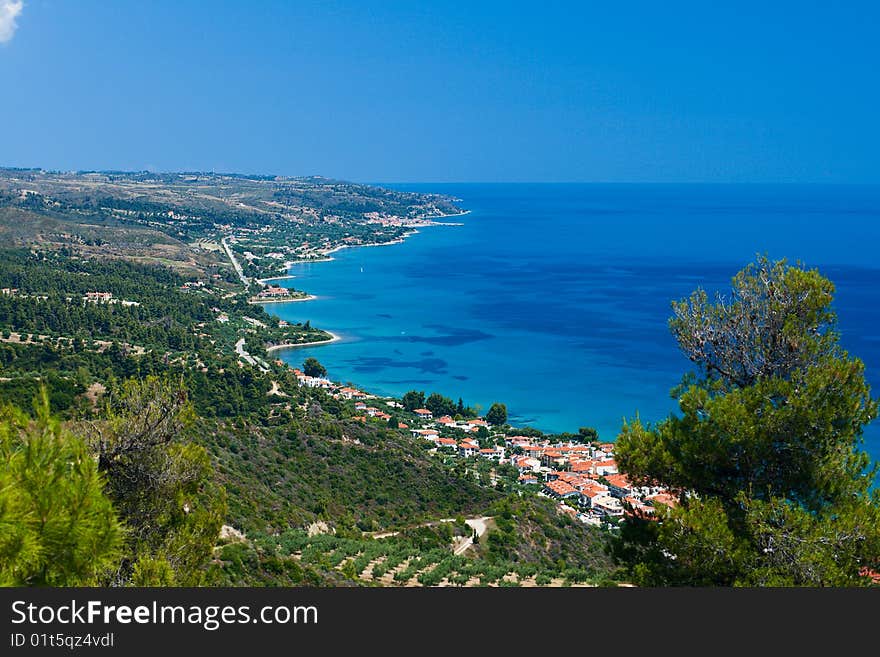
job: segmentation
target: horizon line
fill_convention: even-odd
[[[75,169],[47,168],[39,166],[19,166],[1,165],[0,170],[7,171],[36,171],[52,174],[107,174],[202,175],[279,178],[286,179],[323,179],[328,181],[367,185],[400,185],[419,184],[442,185],[580,185],[640,185],[671,186],[676,185],[735,186],[859,186],[867,187],[880,186],[880,181],[798,181],[792,180],[770,181],[722,181],[712,180],[650,181],[628,180],[426,180],[372,180],[336,177],[319,174],[286,174],[262,172],[226,171],[187,169],[159,169],[83,168]]]

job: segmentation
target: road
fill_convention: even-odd
[[[466,524],[476,531],[477,537],[480,538],[486,533],[488,525],[488,521],[492,519],[491,517],[479,517],[477,518],[466,519]],[[467,537],[455,548],[453,552],[456,556],[460,555],[473,545],[473,535]]]
[[[491,516],[464,519],[465,523],[470,527],[477,532],[478,538],[483,536],[486,532],[488,528],[488,521],[492,520]],[[461,555],[465,550],[473,544],[473,536],[472,534],[462,540],[460,544],[454,548],[454,555]],[[454,522],[455,518],[445,518],[437,521],[431,521],[414,526],[413,528],[436,526],[436,524]],[[378,539],[392,537],[398,535],[400,531],[388,531],[390,532],[370,533],[366,534],[373,538]]]
[[[250,284],[250,279],[245,276],[241,266],[234,255],[233,251],[226,242],[227,237],[222,237],[221,243],[226,253],[233,265],[243,285],[248,288]]]
[[[246,339],[242,338],[235,343],[235,351],[237,355],[251,365],[257,367],[264,372],[268,371],[269,369],[265,362],[254,357],[246,351],[244,347]]]

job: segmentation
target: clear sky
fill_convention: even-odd
[[[627,1],[366,1],[27,0],[0,0],[0,164],[58,169],[203,170],[327,176],[364,181],[880,182],[880,3],[788,1],[687,2]]]

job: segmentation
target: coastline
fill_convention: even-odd
[[[289,275],[280,275],[282,276],[263,278],[259,279],[255,279],[257,282],[265,285],[270,281],[293,279],[297,276]],[[285,269],[288,269],[294,261],[285,262]]]
[[[317,295],[308,295],[304,297],[262,300],[249,300],[248,303],[256,305],[279,303],[291,303],[309,301],[318,299]]]
[[[434,221],[440,219],[464,216],[470,214],[472,210],[464,210],[461,212],[452,214],[429,217],[411,225],[411,230],[406,231],[401,237],[387,242],[364,244],[342,244],[321,252],[319,257],[299,260],[287,261],[283,264],[287,270],[296,265],[333,261],[332,254],[347,248],[356,248],[377,247],[401,244],[408,238],[419,233],[418,228],[441,226],[455,227],[464,225],[462,223]],[[288,274],[279,276],[256,279],[260,283],[265,284],[270,281],[293,279],[298,277]]]
[[[344,244],[339,245],[322,253],[322,257],[315,259],[284,262],[288,270],[293,266],[305,263],[328,262],[333,261],[331,254],[347,248],[357,248],[386,246],[404,243],[407,238],[420,233],[414,228],[405,232],[402,237],[388,242],[369,244],[358,244],[354,245]],[[459,223],[445,223],[433,221],[435,219],[463,216],[471,213],[471,210],[463,210],[462,212],[448,215],[438,215],[426,219],[424,223],[416,224],[420,227],[443,226],[459,226],[464,225]],[[334,337],[324,341],[291,345],[281,345],[267,348],[267,352],[287,348],[328,344],[341,340],[339,336],[328,330],[320,329]],[[256,305],[279,303],[290,303],[315,300],[319,298],[315,295],[309,294],[304,297],[292,299],[274,299],[262,301],[248,301]],[[257,279],[261,282],[268,281],[294,279],[295,275],[288,274],[283,276],[261,279]]]
[[[345,244],[339,245],[323,253],[321,257],[316,259],[292,261],[285,262],[285,267],[289,270],[292,266],[306,263],[329,262],[334,260],[331,254],[346,248],[376,247],[403,244],[407,238],[420,233],[415,227],[413,229],[405,232],[401,238],[382,243],[349,245]],[[326,345],[342,341],[342,337],[328,329],[320,329],[332,337],[329,339],[320,341],[294,344],[285,344],[266,347],[267,354],[283,350]],[[308,294],[308,296],[295,299],[275,299],[267,301],[251,302],[256,304],[273,303],[289,303],[319,299],[316,295]],[[420,223],[417,227],[448,226],[461,226],[461,223],[445,223],[429,220],[424,223]],[[295,275],[288,274],[284,276],[260,279],[261,283],[268,281],[294,279]],[[462,216],[470,214],[472,210],[466,210],[452,215],[439,215],[434,219]]]
[[[288,344],[274,345],[266,348],[266,352],[269,353],[286,349],[294,349],[304,347],[309,347],[329,344],[335,342],[341,341],[342,337],[330,331],[320,329],[332,336],[330,339],[318,341],[292,344]]]

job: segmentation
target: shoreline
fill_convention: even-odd
[[[341,244],[326,251],[320,252],[320,257],[290,261],[284,263],[285,268],[288,272],[293,266],[298,265],[333,261],[332,254],[347,248],[356,248],[377,247],[401,244],[408,238],[419,233],[418,228],[441,226],[453,227],[465,225],[461,223],[434,221],[440,219],[463,216],[471,214],[472,210],[465,210],[458,213],[428,217],[410,226],[411,230],[406,231],[401,237],[387,242],[364,244]],[[294,275],[288,274],[254,280],[263,284],[270,281],[293,279],[298,277]]]
[[[335,260],[329,255],[347,248],[375,247],[404,244],[407,238],[420,232],[414,227],[404,233],[401,238],[382,243],[353,245],[343,244],[324,252],[320,258],[314,259],[284,262],[288,272],[292,266],[306,263],[329,262]],[[332,337],[328,339],[314,342],[292,344],[276,345],[266,348],[267,355],[282,350],[327,345],[337,342],[342,341],[342,337],[330,330],[320,329]],[[252,303],[258,304],[269,303],[288,303],[315,300],[320,298],[309,293],[307,297],[295,299],[276,299]],[[443,223],[429,220],[425,223],[417,225],[419,227],[446,226],[461,226],[461,223]],[[472,210],[465,210],[459,213],[448,215],[438,215],[432,219],[462,216],[470,214]],[[288,273],[284,276],[263,279],[259,281],[282,280],[293,279],[297,277]],[[287,367],[293,367],[289,363]]]
[[[269,353],[286,349],[293,349],[305,347],[317,346],[329,344],[335,342],[341,341],[342,337],[332,332],[321,329],[332,337],[325,340],[310,342],[291,344],[274,345],[266,348],[266,352]]]
[[[255,279],[257,282],[265,285],[270,281],[293,279],[297,276],[289,275],[280,275],[282,276],[264,278],[260,279]],[[292,262],[293,261],[285,262],[285,269],[288,269]]]
[[[310,301],[318,299],[317,295],[306,295],[308,296],[294,298],[282,299],[252,300],[247,301],[250,304],[257,305],[279,303],[290,303]]]

